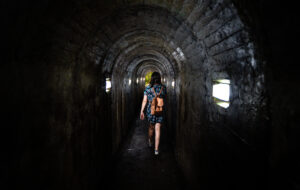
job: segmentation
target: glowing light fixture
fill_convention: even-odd
[[[129,79],[129,85],[131,85],[131,79]]]
[[[172,85],[173,88],[175,85],[175,81],[173,80],[171,85]]]
[[[230,104],[229,102],[230,96],[230,80],[226,79],[218,79],[220,80],[215,80],[213,86],[213,90],[212,95],[214,99],[214,102],[218,105],[224,108],[228,108]]]
[[[110,92],[112,84],[111,86],[111,79],[110,78],[106,78],[106,84],[105,89],[106,87],[106,92]]]
[[[139,79],[137,77],[136,83],[139,83]]]

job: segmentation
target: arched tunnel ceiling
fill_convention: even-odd
[[[175,88],[176,92],[191,85],[191,87],[196,86],[193,81],[199,81],[202,91],[206,93],[204,97],[211,97],[212,80],[220,77],[231,78],[233,87],[238,90],[243,81],[251,81],[246,83],[264,84],[264,75],[262,71],[263,64],[256,61],[254,44],[250,37],[248,28],[242,21],[232,0],[208,0],[198,1],[194,0],[176,1],[102,1],[90,1],[78,5],[78,8],[73,10],[71,16],[66,17],[60,21],[56,31],[53,35],[54,41],[58,42],[53,46],[55,59],[59,59],[80,68],[95,68],[91,73],[97,72],[99,77],[108,76],[116,75],[119,83],[125,79],[143,76],[149,70],[156,69],[176,83]],[[245,98],[245,102],[258,102],[261,100]],[[233,99],[239,97],[239,92],[233,91]],[[100,81],[102,90],[105,83]],[[258,90],[257,95],[262,91]],[[198,92],[200,88],[194,90]],[[254,75],[250,73],[259,73]]]
[[[126,20],[119,19],[117,23],[112,21],[110,17],[105,23],[104,29],[99,31],[111,34],[113,31],[106,32],[112,28],[119,28],[119,31],[124,32],[121,34],[115,34],[114,36],[110,36],[109,39],[117,39],[108,51],[110,53],[104,58],[103,70],[110,73],[113,68],[118,68],[123,71],[127,70],[127,65],[132,63],[129,59],[137,59],[145,55],[153,55],[158,58],[157,62],[162,64],[168,69],[167,73],[178,73],[181,67],[180,65],[182,60],[178,59],[178,53],[174,53],[176,49],[180,49],[176,44],[175,37],[170,34],[171,32],[175,34],[177,29],[180,27],[180,23],[165,10],[160,8],[153,9],[150,7],[144,7],[136,6],[133,11],[137,13],[132,15],[131,11],[125,10],[119,12],[117,17],[122,17],[122,15],[126,15]],[[162,19],[159,19],[162,13],[168,16]],[[185,33],[190,31],[188,29],[184,29]],[[164,65],[169,64],[169,67]]]
[[[108,76],[117,75],[119,82],[126,78],[143,76],[148,69],[149,65],[163,73],[167,73],[169,79],[174,78],[177,85],[190,85],[192,81],[201,81],[202,89],[210,89],[212,80],[219,77],[230,77],[234,85],[241,85],[240,81],[250,79],[244,73],[256,72],[261,73],[262,64],[256,62],[253,41],[250,40],[248,28],[242,22],[233,1],[227,0],[218,0],[196,1],[191,0],[179,1],[100,1],[91,1],[85,4],[73,14],[73,17],[66,18],[57,30],[72,35],[62,36],[60,44],[64,44],[63,50],[67,50],[62,55],[65,60],[69,55],[77,65],[92,64],[100,76]],[[258,74],[253,83],[263,83],[264,74]],[[206,91],[208,98],[212,92]]]
[[[99,2],[94,2],[93,6],[88,6],[81,11],[80,20],[89,20],[82,33],[86,32],[84,44],[77,46],[80,51],[88,48],[89,54],[94,54],[91,58],[98,64],[103,65],[102,72],[112,73],[113,68],[118,68],[123,71],[134,70],[132,68],[134,64],[140,58],[147,54],[157,56],[164,59],[157,60],[168,72],[177,75],[179,72],[187,68],[181,66],[186,59],[193,63],[198,62],[193,65],[200,69],[202,61],[208,56],[219,56],[224,50],[240,46],[243,50],[243,44],[247,43],[248,38],[247,33],[240,32],[244,27],[239,18],[236,17],[236,11],[233,4],[229,1],[218,0],[220,1],[127,1],[125,4],[123,1]],[[223,40],[224,36],[230,36],[236,32],[240,35],[240,40],[237,44],[231,43],[226,44],[227,46],[218,47],[218,43]],[[226,22],[236,20],[233,25],[226,26]],[[226,29],[219,32],[218,30],[222,27]],[[188,67],[189,71],[195,68]],[[218,20],[212,19],[217,16]],[[211,34],[216,33],[217,37]],[[213,61],[219,57],[213,59],[209,59]]]
[[[170,47],[166,41],[166,37],[161,37],[153,36],[153,32],[156,36],[155,32],[147,31],[136,31],[130,34],[119,40],[114,44],[112,48],[109,49],[110,54],[105,58],[103,70],[110,73],[114,66],[122,69],[122,68],[126,70],[132,68],[132,64],[130,67],[128,64],[131,64],[133,60],[137,61],[142,58],[144,60],[146,59],[146,55],[151,56],[152,54],[152,59],[163,64],[165,68],[169,69],[169,72],[175,73],[173,72],[178,71],[178,65],[181,63],[177,63],[174,59],[172,54],[176,51],[175,47]],[[168,63],[170,65],[165,65]]]

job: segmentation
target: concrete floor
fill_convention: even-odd
[[[148,190],[169,189],[176,190],[185,189],[185,183],[176,162],[172,147],[168,140],[164,130],[161,130],[162,135],[161,136],[160,153],[159,157],[154,155],[154,148],[148,147],[147,141],[148,129],[147,122],[137,119],[131,129],[131,130],[119,155],[115,170],[113,179],[117,179],[113,183],[114,189],[139,189]]]

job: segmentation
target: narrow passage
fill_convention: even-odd
[[[114,183],[115,189],[132,189],[154,190],[165,189],[179,190],[184,189],[185,185],[182,174],[177,165],[171,144],[168,141],[168,140],[162,125],[161,132],[160,155],[155,157],[154,152],[154,147],[150,148],[147,143],[148,131],[148,124],[146,120],[142,121],[137,118],[133,126],[119,154],[119,158],[116,165],[115,164]]]

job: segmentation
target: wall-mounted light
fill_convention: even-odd
[[[105,83],[106,92],[110,92],[111,90],[112,85],[111,84],[111,79],[110,78],[106,78],[106,85]]]
[[[224,108],[228,108],[230,104],[229,100],[230,98],[230,80],[226,79],[220,79],[213,81],[213,88],[212,95],[214,99],[214,102],[218,105]]]
[[[136,83],[139,83],[139,79],[137,77]]]
[[[175,81],[173,80],[171,84],[173,88],[175,85]]]
[[[131,85],[131,80],[130,78],[128,84]]]

